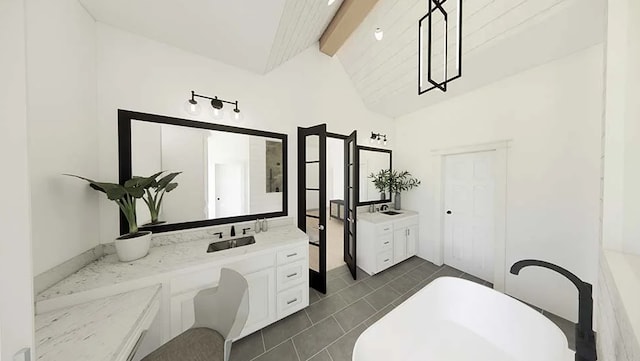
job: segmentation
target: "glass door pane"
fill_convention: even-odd
[[[326,217],[326,124],[307,128],[298,128],[298,203],[298,225],[300,229],[306,232],[309,237],[309,258],[310,286],[321,292],[326,293],[326,235],[325,231]]]
[[[345,187],[344,192],[345,196],[344,235],[344,260],[351,272],[354,279],[356,279],[356,253],[357,249],[356,244],[356,225],[358,193],[359,165],[357,147],[357,132],[355,131],[345,140],[345,183]]]

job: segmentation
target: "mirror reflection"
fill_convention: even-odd
[[[282,140],[251,135],[134,120],[131,120],[131,166],[133,175],[147,176],[160,171],[181,172],[174,182],[178,183],[178,187],[165,195],[159,217],[160,222],[177,223],[283,211],[283,149]],[[138,202],[138,224],[143,225],[148,224],[150,219],[144,203]]]
[[[382,171],[391,170],[391,153],[386,151],[381,151],[365,149],[359,149],[359,161],[360,165],[359,172],[359,202],[367,202],[385,200],[391,199],[387,185],[380,182],[374,182],[375,179],[370,177],[372,175],[378,175]]]

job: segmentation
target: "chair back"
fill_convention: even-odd
[[[221,334],[226,340],[231,340],[237,338],[245,325],[249,314],[249,304],[248,283],[245,277],[236,271],[228,268],[222,268],[218,287],[201,291],[194,297],[195,317],[195,323],[194,327],[207,327],[215,330]]]

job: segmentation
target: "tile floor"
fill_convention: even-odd
[[[303,310],[244,338],[233,345],[231,357],[231,361],[350,361],[354,344],[361,333],[369,326],[437,277],[446,276],[459,277],[490,286],[490,284],[456,269],[446,266],[439,267],[417,257],[413,257],[376,275],[369,276],[360,270],[357,282],[353,280],[346,267],[337,268],[327,273],[327,285],[328,291],[325,296],[310,288],[310,306]],[[574,344],[574,324],[557,316],[536,308],[560,327],[566,333],[571,349]]]

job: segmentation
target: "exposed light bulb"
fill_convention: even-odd
[[[200,114],[201,108],[197,101],[193,99],[188,99],[185,103],[185,111],[189,114],[195,116]]]
[[[215,120],[219,120],[223,119],[224,115],[224,113],[223,109],[219,109],[213,108],[213,119]]]
[[[384,34],[381,28],[376,28],[375,32],[374,30],[374,35],[375,39],[379,41],[383,39]]]
[[[243,116],[239,109],[237,108],[232,111],[232,117],[235,121],[239,121],[242,120]]]
[[[335,1],[336,0],[328,0],[328,6],[331,6]]]

